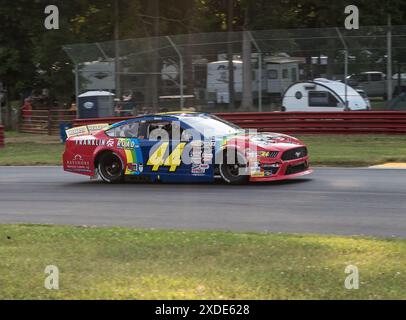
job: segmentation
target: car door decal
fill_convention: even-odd
[[[175,172],[177,168],[181,165],[181,156],[186,143],[183,142],[179,143],[167,157],[168,151],[169,142],[164,142],[159,145],[157,149],[151,154],[146,164],[152,166],[151,170],[155,172],[158,171],[161,166],[169,166],[169,172]]]
[[[120,138],[117,142],[117,148],[125,150],[124,151],[126,159],[126,163],[125,174],[128,175],[140,175],[143,171],[143,158],[140,146],[138,139],[134,138]]]

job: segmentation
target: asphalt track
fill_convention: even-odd
[[[385,237],[396,236],[406,238],[406,170],[374,169],[317,168],[312,175],[290,181],[268,184],[254,184],[242,186],[229,186],[221,183],[211,184],[150,184],[130,183],[119,185],[110,185],[97,181],[91,181],[86,177],[63,172],[60,167],[0,167],[0,223],[33,223],[110,226],[127,226],[149,228],[209,230],[264,231],[276,232],[311,233],[354,235],[367,235]]]

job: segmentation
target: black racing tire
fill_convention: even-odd
[[[109,183],[120,183],[124,181],[124,172],[123,163],[120,157],[116,153],[112,152],[108,152],[103,154],[102,154],[98,162],[98,172],[103,181]]]
[[[223,155],[223,162],[219,166],[219,172],[221,177],[223,181],[229,184],[238,185],[244,184],[248,183],[249,179],[247,164],[247,162],[241,154],[236,152],[235,160],[236,159],[235,163],[229,163],[227,156],[227,151],[225,151]]]

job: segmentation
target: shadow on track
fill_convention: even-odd
[[[226,186],[230,188],[235,188],[250,187],[254,188],[257,186],[267,186],[292,185],[301,184],[313,181],[313,178],[297,178],[295,179],[289,179],[280,181],[260,182],[253,182],[245,184],[239,185],[230,185],[226,183],[220,179],[215,179],[214,182],[204,182],[206,183],[198,182],[194,183],[178,182],[150,182],[133,180],[129,179],[122,183],[116,184],[111,184],[103,182],[101,179],[76,182],[70,182],[65,184],[65,186],[83,186],[81,187],[90,186],[101,186],[112,187],[135,186],[133,185],[142,186],[185,186],[189,187],[208,186]]]

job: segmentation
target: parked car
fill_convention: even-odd
[[[348,81],[348,84],[355,88],[360,88],[364,90],[366,94],[370,97],[383,97],[386,101],[388,93],[387,84],[387,79],[385,74],[381,72],[375,71],[370,71],[351,75],[347,77]],[[401,76],[400,86],[399,88],[398,75],[396,74],[392,76],[392,82],[391,86],[392,94],[396,94],[406,90],[406,78]]]

